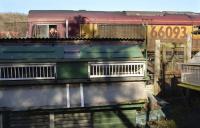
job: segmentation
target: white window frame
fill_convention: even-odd
[[[37,24],[33,24],[36,26],[48,26],[47,33],[48,36],[46,37],[49,38],[49,26],[54,25],[58,27],[58,24],[53,24],[49,23],[51,24],[45,23],[41,24],[43,23],[39,24],[41,23]]]

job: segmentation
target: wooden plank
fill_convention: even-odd
[[[76,118],[78,119],[68,120],[68,118],[64,118],[61,120],[57,120],[55,121],[55,125],[63,124],[67,123],[65,124],[71,124],[69,123],[73,124],[71,123],[76,124],[88,124],[90,121],[90,119],[84,120],[80,119]]]
[[[200,91],[200,86],[193,85],[189,84],[181,83],[182,84],[178,84],[178,86],[186,88],[193,90]]]
[[[161,49],[161,45],[160,40],[156,40],[155,45],[155,56],[154,71],[154,94],[156,95],[160,92],[160,88],[158,83],[160,74],[160,65],[161,61],[160,63],[161,56],[160,53]]]
[[[89,116],[89,113],[64,113],[62,114],[55,114],[55,120],[58,118],[62,118],[75,119],[73,118],[85,119],[85,117]],[[87,118],[86,117],[86,119],[87,119]]]
[[[99,128],[103,127],[102,128],[106,127],[110,128],[108,127],[133,127],[135,126],[136,116],[136,111],[134,110],[117,110],[119,111],[114,111],[100,112],[94,113],[93,118],[93,124],[94,122],[93,126],[98,128],[101,127]]]
[[[9,112],[8,123],[9,121],[8,128],[48,128],[49,126],[49,116],[46,114],[35,113],[25,112],[20,112],[14,113],[16,112],[11,112],[10,114]]]
[[[115,127],[113,126],[120,127],[130,127],[135,126],[136,120],[136,110],[133,109],[129,110],[123,110],[119,109],[117,110],[98,111],[87,112],[85,113],[77,113],[69,114],[71,113],[59,114],[55,114],[55,127],[58,128],[84,127],[103,127],[101,128],[108,127]],[[64,115],[66,116],[61,116]],[[79,118],[80,117],[82,118]]]
[[[3,128],[3,117],[1,113],[0,114],[0,128]]]
[[[184,63],[186,63],[191,59],[192,45],[192,39],[191,35],[188,35],[187,38],[187,40],[184,45],[185,45],[184,48]]]
[[[49,128],[54,128],[55,124],[54,122],[56,122],[54,120],[55,116],[54,118],[54,113],[50,113],[49,118],[49,122],[50,120],[49,124]]]

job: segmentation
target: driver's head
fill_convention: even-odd
[[[50,33],[55,33],[56,29],[55,31],[55,28],[50,28],[50,32],[49,30]]]

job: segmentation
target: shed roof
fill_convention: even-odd
[[[200,52],[198,52],[198,53],[194,55],[192,59],[187,63],[191,64],[200,64]]]
[[[0,61],[6,62],[7,61],[26,61],[37,62],[46,61],[50,60],[56,62],[57,60],[64,61],[70,61],[91,60],[95,59],[96,60],[101,59],[99,60],[107,59],[105,60],[128,59],[126,60],[137,58],[144,58],[144,57],[141,50],[139,46],[135,45],[49,45],[35,44],[23,45],[17,44],[13,45],[4,45],[0,46]]]

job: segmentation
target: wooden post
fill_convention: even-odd
[[[162,78],[161,87],[160,87],[163,93],[161,94],[165,95],[165,85],[166,81],[165,77],[166,71],[167,57],[166,55],[167,49],[168,48],[164,45],[162,45]]]
[[[0,128],[3,128],[3,117],[1,112],[0,115]]]
[[[55,116],[54,118],[54,113],[50,113],[49,118],[49,122],[50,120],[49,124],[49,128],[54,128],[55,127],[54,120]]]
[[[70,108],[70,90],[69,89],[70,85],[68,84],[66,84],[66,98],[67,104],[67,108]]]
[[[188,35],[187,37],[187,41],[184,48],[184,63],[186,63],[191,59],[192,45],[192,39],[191,35]]]
[[[155,43],[155,56],[154,71],[154,95],[156,95],[160,92],[160,88],[158,83],[160,74],[160,58],[161,60],[160,53],[161,45],[160,40],[156,40]]]

